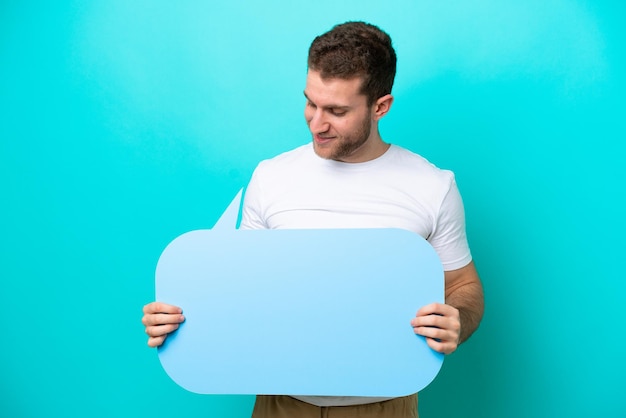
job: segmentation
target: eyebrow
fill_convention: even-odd
[[[322,107],[325,109],[329,109],[340,110],[345,111],[350,110],[350,106],[347,106],[335,104],[332,104],[328,105]],[[303,92],[305,97],[310,103],[315,104],[308,96],[305,91]]]

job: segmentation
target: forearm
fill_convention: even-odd
[[[446,304],[450,305],[459,310],[461,326],[459,343],[462,343],[470,337],[478,327],[483,316],[484,308],[484,300],[483,289],[480,281],[475,281],[450,289],[446,293]]]

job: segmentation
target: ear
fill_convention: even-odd
[[[389,111],[392,105],[394,98],[390,93],[386,95],[381,97],[374,103],[373,108],[373,116],[375,120],[379,120],[386,115]]]

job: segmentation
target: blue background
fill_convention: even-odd
[[[156,351],[148,349],[140,320],[142,305],[154,298],[154,269],[160,253],[172,239],[188,230],[211,227],[238,190],[246,183],[257,162],[310,140],[302,115],[307,46],[314,36],[345,20],[365,19],[390,32],[400,58],[393,110],[381,125],[383,139],[420,153],[442,168],[454,169],[465,200],[470,243],[485,286],[487,310],[481,329],[466,345],[447,359],[437,379],[419,395],[421,416],[521,417],[586,416],[624,417],[623,301],[624,195],[625,86],[624,5],[617,1],[391,1],[243,2],[157,1],[45,2],[4,0],[0,6],[0,281],[0,304],[3,314],[0,351],[0,416],[20,417],[145,416],[152,415],[242,417],[249,415],[254,397],[194,395],[175,385],[160,367]]]

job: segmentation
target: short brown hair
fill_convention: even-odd
[[[333,78],[350,79],[356,77],[362,77],[361,93],[367,97],[369,106],[373,104],[378,98],[391,93],[396,71],[396,55],[389,35],[374,25],[363,22],[347,22],[335,26],[329,31],[315,38],[309,49],[308,62],[309,69],[320,72],[322,78]]]

